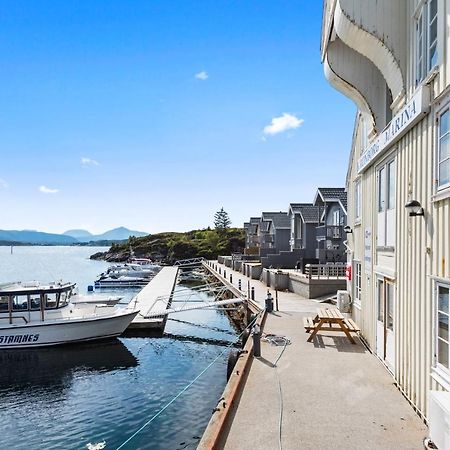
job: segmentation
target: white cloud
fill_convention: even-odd
[[[7,182],[3,179],[0,178],[0,189],[7,189],[9,186]]]
[[[284,132],[291,129],[295,129],[299,127],[303,124],[304,120],[296,117],[295,115],[287,113],[283,113],[280,117],[274,117],[269,125],[265,126],[263,132],[267,135],[273,135]]]
[[[88,157],[81,157],[81,164],[87,166],[85,165],[99,166],[99,162],[95,160]]]
[[[202,71],[195,74],[195,78],[201,80],[205,80],[209,78],[209,76],[207,72],[206,71]]]
[[[53,189],[48,187],[44,185],[43,185],[39,187],[39,191],[42,193],[47,194],[55,194],[59,192],[59,189]]]

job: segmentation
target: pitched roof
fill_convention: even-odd
[[[293,214],[299,214],[300,212],[300,208],[304,206],[312,206],[312,203],[291,203],[289,206],[289,211],[292,211]]]
[[[261,218],[259,217],[251,217],[250,219],[250,223],[253,224],[258,224],[260,222]]]
[[[320,218],[323,207],[311,205],[307,205],[300,208],[300,214],[302,217],[304,222],[307,223],[318,223],[322,220]]]
[[[275,229],[286,229],[284,228],[290,229],[290,220],[287,212],[263,212],[262,215],[262,221],[269,221],[273,222],[273,225]]]
[[[314,202],[317,206],[319,198],[322,202],[330,202],[334,201],[336,202],[340,202],[346,213],[347,207],[347,193],[344,188],[318,188],[317,191]]]

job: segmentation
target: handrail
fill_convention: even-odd
[[[24,320],[26,324],[27,323],[28,323],[27,319],[23,316],[9,316],[5,317],[0,317],[0,319],[7,319],[9,321],[11,319],[20,319],[20,318]]]
[[[305,264],[305,273],[309,279],[315,278],[320,279],[321,277],[327,279],[332,278],[336,278],[338,279],[346,277],[346,265],[342,263],[336,263],[332,264]]]

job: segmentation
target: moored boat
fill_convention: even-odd
[[[116,337],[123,333],[139,311],[104,304],[80,303],[73,303],[71,300],[76,284],[57,282],[43,285],[38,282],[29,283],[14,283],[0,286],[0,349],[26,348],[57,345]]]

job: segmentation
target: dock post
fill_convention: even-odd
[[[241,283],[241,279],[239,279],[238,282],[238,289],[241,290],[242,288]]]
[[[224,275],[223,275],[225,279],[226,277],[226,270],[224,270]]]
[[[275,308],[276,306],[275,310],[278,311],[279,311],[278,296],[278,291],[276,288],[275,293]]]
[[[255,289],[253,286],[251,289],[251,299],[254,300],[255,300]]]
[[[260,357],[261,355],[261,349],[260,342],[261,336],[260,329],[258,325],[254,325],[252,333],[253,343],[253,356],[256,357]]]
[[[250,298],[250,282],[248,279],[247,286],[247,298]]]
[[[232,283],[232,274],[230,274],[230,283]]]

